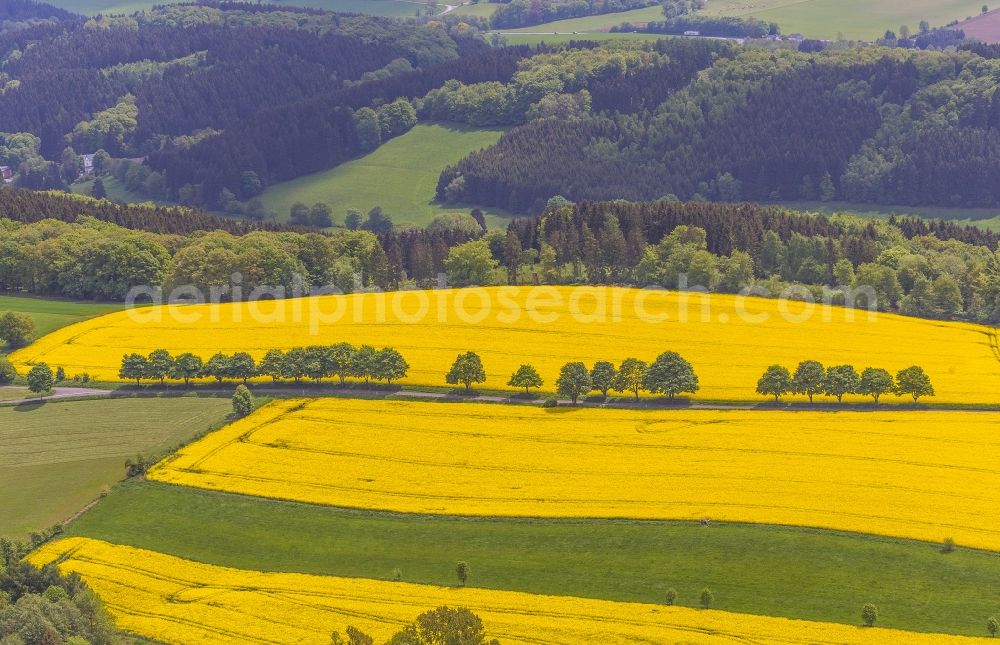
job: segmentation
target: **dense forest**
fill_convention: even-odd
[[[834,200],[914,205],[983,206],[1000,204],[1000,94],[996,94],[999,64],[968,51],[936,52],[872,48],[816,54],[787,51],[739,50],[735,56],[721,56],[709,70],[650,109],[632,114],[608,108],[572,119],[535,120],[507,133],[493,148],[474,153],[441,175],[438,193],[444,199],[449,185],[456,200],[505,207],[518,212],[537,212],[549,197],[558,194],[574,199],[652,199],[672,195],[684,200]],[[665,68],[645,70],[647,84],[658,82],[647,76]]]
[[[171,288],[191,285],[203,290],[229,286],[237,273],[245,294],[258,287],[283,287],[285,294],[435,286],[444,272],[452,285],[540,282],[552,284],[624,284],[737,292],[746,289],[776,296],[793,284],[819,298],[848,301],[842,290],[872,287],[879,308],[919,316],[1000,322],[1000,235],[975,228],[908,218],[876,222],[841,216],[830,218],[747,204],[586,202],[574,205],[555,199],[540,219],[514,219],[506,231],[441,227],[403,231],[342,230],[329,234],[300,230],[263,230],[185,210],[119,206],[103,201],[4,189],[0,190],[0,291],[120,301],[132,286],[144,285]]]
[[[262,218],[269,216],[256,197],[271,185],[332,167],[366,153],[423,120],[510,127],[495,145],[467,156],[441,173],[436,192],[441,201],[501,207],[516,213],[538,214],[556,194],[574,201],[606,199],[708,201],[840,200],[898,205],[993,206],[1000,204],[1000,63],[992,47],[968,44],[955,50],[952,30],[927,30],[906,39],[888,33],[879,46],[821,51],[823,43],[802,42],[802,51],[705,39],[670,39],[641,43],[572,42],[558,47],[490,46],[474,26],[453,15],[403,20],[209,1],[161,7],[129,16],[59,19],[0,34],[0,114],[0,164],[16,170],[16,184],[33,189],[62,189],[85,173],[82,155],[97,153],[101,163],[86,172],[115,175],[127,189],[150,198]],[[679,0],[664,5],[666,21],[699,21],[697,1]],[[947,51],[918,51],[939,41],[950,45]],[[132,161],[111,164],[107,157]]]

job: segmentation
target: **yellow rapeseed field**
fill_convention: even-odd
[[[468,607],[482,618],[490,636],[506,645],[661,644],[721,645],[735,643],[854,645],[958,645],[988,642],[984,639],[916,633],[683,608],[462,588],[452,588],[371,580],[238,570],[192,562],[154,552],[82,538],[69,538],[44,546],[30,557],[38,565],[56,561],[64,572],[78,572],[103,600],[122,629],[167,643],[233,644],[260,643],[330,643],[330,632],[354,625],[383,642],[422,612],[443,605]]]
[[[545,390],[552,390],[560,365],[570,361],[620,360],[632,356],[649,361],[665,350],[678,351],[692,363],[702,382],[701,399],[756,399],[756,381],[767,366],[778,362],[792,368],[803,359],[816,359],[828,365],[847,363],[897,370],[915,364],[923,366],[932,378],[939,402],[1000,404],[1000,350],[995,329],[969,324],[940,322],[833,307],[727,295],[701,296],[697,294],[604,287],[498,287],[485,289],[442,290],[332,296],[235,304],[155,307],[115,313],[64,328],[13,354],[13,361],[22,372],[40,360],[74,373],[87,372],[102,380],[116,380],[122,354],[164,348],[176,353],[190,351],[207,357],[216,352],[248,351],[259,359],[267,349],[346,342],[397,347],[412,367],[404,383],[444,386],[444,374],[458,353],[473,350],[482,355],[488,376],[485,387],[503,389],[512,372],[522,363],[533,363],[546,381]]]
[[[328,398],[275,401],[247,418],[211,434],[157,465],[149,477],[169,483],[323,504],[405,512],[460,515],[718,520],[810,526],[937,541],[951,536],[958,544],[1000,551],[1000,531],[989,509],[1000,508],[1000,412],[800,412],[725,410],[546,409],[541,407],[474,403],[461,404]]]

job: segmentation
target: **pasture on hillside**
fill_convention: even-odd
[[[1000,533],[982,507],[1000,503],[1000,466],[993,457],[1000,448],[1000,412],[805,412],[722,410],[547,409],[537,406],[328,399],[281,400],[180,450],[155,466],[148,477],[163,482],[252,495],[353,508],[448,515],[569,518],[702,519],[815,527],[935,541],[951,535],[958,544],[1000,551]]]
[[[0,407],[0,491],[17,491],[17,495],[7,495],[0,507],[0,536],[21,537],[63,521],[97,498],[102,489],[125,476],[125,460],[139,453],[150,454],[168,449],[224,421],[231,405],[227,398],[173,398],[133,398],[37,403]]]
[[[449,517],[365,511],[288,502],[144,481],[133,481],[115,488],[110,496],[68,528],[68,534],[146,549],[200,562],[241,569],[390,580],[398,567],[403,580],[435,586],[454,584],[454,563],[460,557],[471,564],[473,587],[628,602],[661,603],[671,587],[678,592],[677,604],[696,608],[700,589],[710,587],[717,597],[716,607],[733,612],[855,625],[861,596],[884,609],[879,624],[897,629],[980,635],[982,618],[1000,605],[1000,593],[992,583],[1000,573],[1000,561],[994,553],[958,547],[953,553],[941,554],[939,545],[874,536],[791,527],[714,522],[707,527],[695,522]]]
[[[120,627],[137,634],[164,642],[203,643],[277,643],[328,642],[331,630],[343,631],[349,623],[383,642],[422,612],[444,605],[465,606],[482,618],[488,636],[499,638],[505,645],[602,643],[608,645],[624,645],[639,642],[720,645],[737,641],[788,643],[820,641],[828,645],[943,645],[967,643],[966,639],[936,634],[925,634],[699,610],[655,604],[623,603],[470,588],[430,586],[398,582],[236,570],[188,561],[158,553],[84,538],[70,538],[47,544],[29,558],[35,565],[56,562],[62,571],[79,573],[105,602]]]
[[[27,296],[0,296],[0,314],[10,311],[23,313],[29,315],[35,323],[36,333],[40,336],[47,334],[66,326],[86,319],[120,310],[123,306],[112,304],[103,304]]]
[[[706,15],[752,17],[765,21],[778,23],[783,34],[800,33],[811,38],[832,40],[841,35],[848,39],[872,41],[882,36],[886,30],[898,31],[901,25],[907,25],[913,33],[917,31],[920,21],[925,20],[933,27],[942,27],[952,21],[979,14],[983,3],[978,0],[711,0],[703,11]]]
[[[560,367],[568,362],[608,360],[617,364],[631,356],[651,363],[662,351],[676,351],[689,361],[700,379],[699,400],[762,401],[754,387],[767,366],[779,363],[793,370],[801,360],[817,360],[828,366],[850,364],[858,368],[881,367],[893,373],[916,364],[927,371],[936,391],[935,404],[974,404],[996,406],[1000,379],[1000,350],[994,328],[966,323],[947,322],[775,299],[610,287],[505,287],[368,293],[210,305],[177,305],[122,312],[60,330],[11,355],[20,371],[39,361],[64,366],[69,373],[87,372],[103,380],[116,381],[123,354],[165,348],[174,354],[191,351],[206,359],[217,352],[248,352],[259,360],[267,350],[342,342],[397,348],[411,368],[401,384],[444,387],[446,373],[459,352],[474,351],[482,356],[487,378],[483,388],[504,389],[512,373],[523,363],[532,363],[545,380],[542,392],[552,392]],[[870,399],[849,395],[844,401],[862,402]]]
[[[929,220],[941,220],[960,225],[969,225],[986,230],[1000,231],[1000,208],[952,208],[928,206],[900,206],[856,203],[837,201],[830,202],[812,201],[799,201],[797,202],[777,202],[776,206],[802,212],[821,213],[828,215],[843,214],[856,215],[860,217],[886,219],[893,215],[904,217],[916,217]]]
[[[455,212],[467,214],[474,206],[442,204],[434,198],[440,172],[447,166],[457,162],[470,153],[495,143],[503,131],[497,128],[479,129],[457,124],[423,124],[417,125],[408,132],[385,143],[367,155],[330,169],[271,186],[260,197],[267,209],[277,213],[280,221],[288,221],[290,208],[296,201],[311,205],[317,202],[327,203],[332,209],[335,223],[342,224],[349,208],[365,213],[377,205],[399,226],[425,226],[436,216]],[[494,227],[506,226],[506,213],[496,209],[486,209],[487,223]]]

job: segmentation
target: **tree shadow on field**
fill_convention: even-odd
[[[41,400],[43,401],[32,401],[18,404],[12,407],[15,412],[32,412],[45,407],[47,401]]]

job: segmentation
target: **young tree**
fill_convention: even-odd
[[[513,387],[523,387],[527,396],[530,387],[540,388],[543,384],[543,380],[535,368],[529,364],[523,364],[513,373],[507,385]]]
[[[63,367],[59,366],[55,372],[55,382],[60,383],[66,380],[66,373]]]
[[[482,383],[486,381],[486,373],[481,358],[475,352],[469,351],[458,356],[446,376],[446,383],[452,385],[463,384],[467,391],[471,390],[473,384],[478,383]]]
[[[695,393],[699,388],[698,376],[694,373],[692,365],[675,352],[665,352],[659,356],[645,372],[643,380],[643,388],[655,394],[662,393],[672,400],[680,393]]]
[[[97,199],[107,199],[107,192],[102,178],[98,177],[99,178],[95,179],[91,190],[91,196]]]
[[[362,223],[362,215],[360,211],[352,209],[347,212],[345,219],[345,226],[350,230],[358,230]]]
[[[6,312],[0,316],[0,339],[4,340],[12,348],[18,348],[27,345],[34,335],[35,330],[35,326],[32,318],[26,314],[18,312]]]
[[[330,355],[333,362],[331,373],[339,378],[341,386],[344,386],[348,377],[352,375],[353,363],[356,350],[351,344],[344,342],[332,345]]]
[[[995,637],[999,629],[1000,631],[1000,619],[994,616],[992,616],[987,619],[986,627],[987,631],[991,637]]]
[[[580,397],[586,395],[593,387],[590,373],[582,362],[572,362],[564,365],[561,369],[560,374],[556,382],[557,393],[561,396],[570,397],[574,405],[576,405]]]
[[[871,603],[868,603],[863,606],[861,614],[863,623],[866,627],[873,627],[878,619],[878,610],[877,606]]]
[[[597,361],[590,373],[593,389],[601,391],[603,397],[607,400],[608,392],[613,386],[617,375],[617,371],[612,363],[607,361]]]
[[[175,365],[174,359],[169,352],[163,349],[157,349],[150,353],[147,359],[146,373],[145,377],[150,379],[157,380],[163,385],[166,378],[173,372]]]
[[[774,396],[775,402],[779,401],[781,396],[790,392],[793,387],[792,380],[792,376],[788,369],[779,365],[772,365],[767,368],[765,372],[759,380],[756,389],[757,393],[769,396]]]
[[[705,609],[709,609],[714,601],[714,595],[710,589],[706,588],[701,591],[699,596],[700,604]]]
[[[0,385],[7,385],[13,382],[17,377],[17,372],[13,365],[7,358],[0,356]]]
[[[835,396],[840,403],[845,394],[851,394],[856,392],[859,384],[859,377],[854,367],[850,365],[840,365],[831,367],[827,369],[826,376],[824,383],[824,393],[829,396]]]
[[[824,392],[826,376],[826,372],[823,366],[820,362],[812,360],[807,360],[799,363],[792,380],[792,391],[797,394],[806,394],[811,404],[815,395]]]
[[[675,605],[678,597],[678,594],[676,590],[670,587],[665,594],[665,603],[670,606]]]
[[[921,367],[917,366],[912,366],[899,371],[896,378],[896,394],[899,396],[910,395],[915,403],[921,396],[934,396],[935,392],[929,377]]]
[[[395,348],[387,347],[380,350],[376,353],[375,362],[374,378],[377,380],[384,380],[390,385],[395,380],[405,378],[408,370],[409,366],[401,354]]]
[[[273,382],[277,383],[284,375],[285,355],[281,350],[271,349],[265,353],[258,366],[259,375],[270,376]]]
[[[462,586],[465,586],[469,576],[471,572],[469,565],[463,561],[459,561],[456,566],[456,574],[459,581]]]
[[[45,393],[52,389],[54,382],[54,376],[50,367],[44,363],[39,363],[31,368],[27,375],[27,384],[30,392],[39,394],[39,399]]]
[[[352,358],[351,371],[352,376],[363,379],[365,384],[368,384],[375,373],[377,352],[374,347],[367,345],[363,345],[357,349]]]
[[[118,376],[123,379],[134,379],[138,387],[142,378],[145,378],[149,371],[147,358],[137,353],[133,353],[123,356]]]
[[[237,352],[231,358],[229,362],[229,368],[227,376],[241,380],[245,385],[250,378],[257,375],[256,365],[251,355],[246,352]]]
[[[613,387],[616,391],[623,392],[633,392],[636,400],[639,400],[639,393],[643,386],[644,377],[648,366],[645,362],[635,358],[627,358],[621,364],[618,369],[614,380]]]
[[[887,370],[880,368],[869,368],[864,369],[860,377],[857,389],[857,393],[863,395],[872,396],[876,405],[878,404],[881,396],[893,392],[895,387],[895,382],[892,375]]]
[[[245,384],[239,384],[235,390],[232,399],[232,403],[233,413],[235,417],[240,418],[246,417],[253,411],[254,403],[252,394]]]

